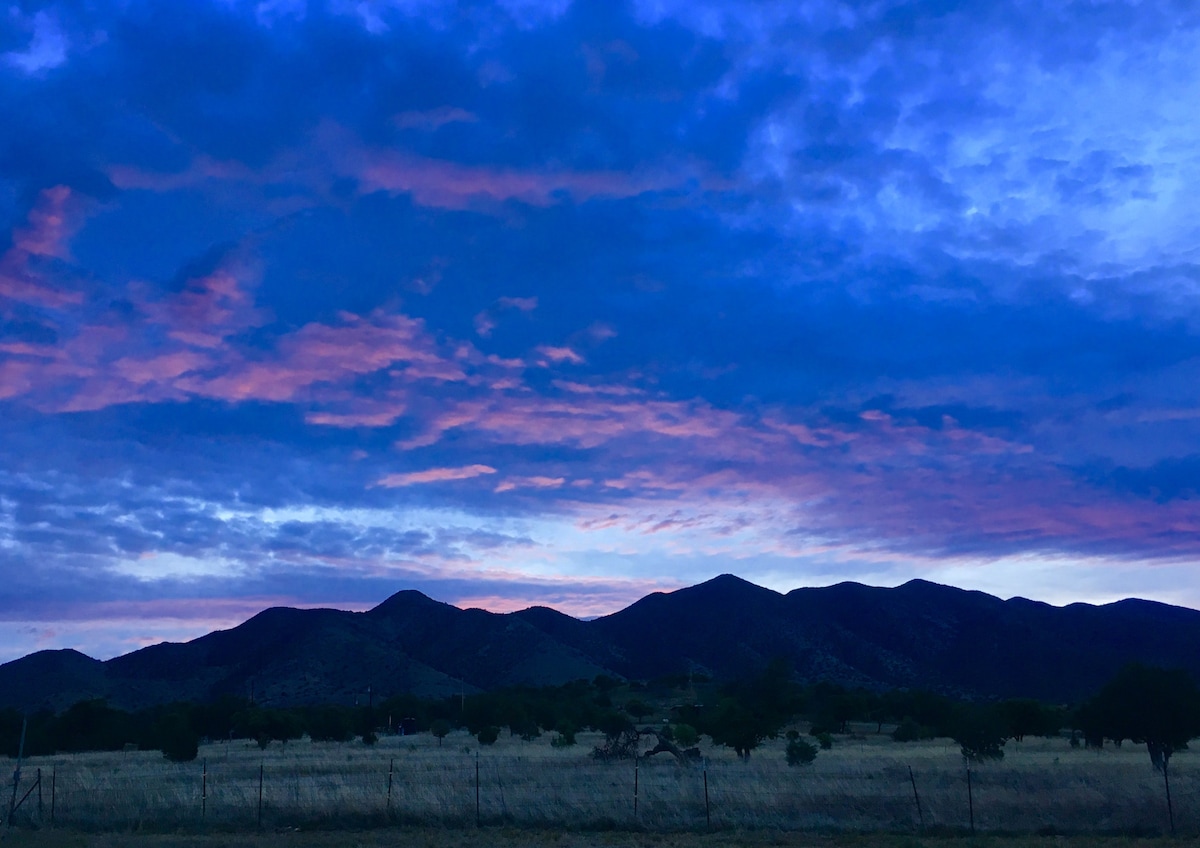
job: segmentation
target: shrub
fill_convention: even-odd
[[[817,756],[818,750],[815,746],[798,738],[788,742],[786,749],[786,758],[789,766],[807,765],[813,762]]]
[[[363,733],[361,739],[363,744],[369,746],[373,746],[378,740],[377,734],[373,730],[369,730]]]
[[[495,743],[499,737],[500,729],[493,725],[482,728],[477,735],[477,739],[481,745],[491,745]]]
[[[821,732],[823,733],[814,734],[814,737],[817,741],[821,750],[831,750],[833,742],[832,737],[828,732]]]

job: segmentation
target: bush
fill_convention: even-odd
[[[818,734],[814,734],[814,738],[817,740],[821,750],[831,750],[833,743],[832,736],[827,732],[823,732]]]
[[[786,749],[786,758],[789,766],[805,765],[813,762],[817,755],[818,749],[813,745],[797,738],[788,742]]]
[[[916,721],[910,718],[905,718],[896,728],[891,735],[893,740],[899,742],[910,742],[919,740],[923,737],[922,729]]]
[[[494,725],[482,728],[477,735],[477,739],[481,745],[491,745],[495,743],[499,737],[500,729]]]
[[[369,746],[373,746],[378,740],[377,734],[373,731],[369,730],[362,734],[361,740],[363,744]]]

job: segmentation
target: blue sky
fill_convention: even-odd
[[[270,604],[367,608],[405,587],[460,605],[505,610],[543,603],[580,616],[610,612],[645,594],[732,572],[779,590],[851,580],[892,586],[914,577],[1060,603],[1143,596],[1199,607],[1200,365],[1200,128],[1197,6],[1188,2],[505,2],[69,1],[8,3],[0,15],[0,335],[0,661],[45,647],[75,647],[98,657],[231,625]]]

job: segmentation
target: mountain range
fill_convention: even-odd
[[[518,685],[552,685],[603,674],[635,680],[696,671],[721,680],[743,676],[782,656],[802,681],[826,680],[874,689],[922,688],[967,698],[1030,697],[1066,704],[1094,693],[1128,660],[1187,669],[1200,680],[1200,611],[1133,599],[1099,606],[1077,603],[1062,608],[1017,597],[1008,600],[918,580],[891,589],[851,583],[779,593],[724,574],[702,584],[669,593],[653,593],[615,614],[583,621],[541,606],[504,614],[452,607],[414,591],[400,591],[369,611],[269,608],[238,626],[184,643],[162,643],[102,662],[72,650],[42,651],[0,666],[0,707],[61,709],[84,698],[104,697],[113,705],[130,710],[177,700],[209,700],[225,694],[252,696],[261,704],[353,703],[370,689],[378,698],[400,693],[440,696]]]

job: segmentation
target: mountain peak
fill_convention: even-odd
[[[398,591],[370,610],[367,613],[384,615],[404,613],[409,613],[434,606],[448,606],[431,598],[418,590],[407,589]]]

